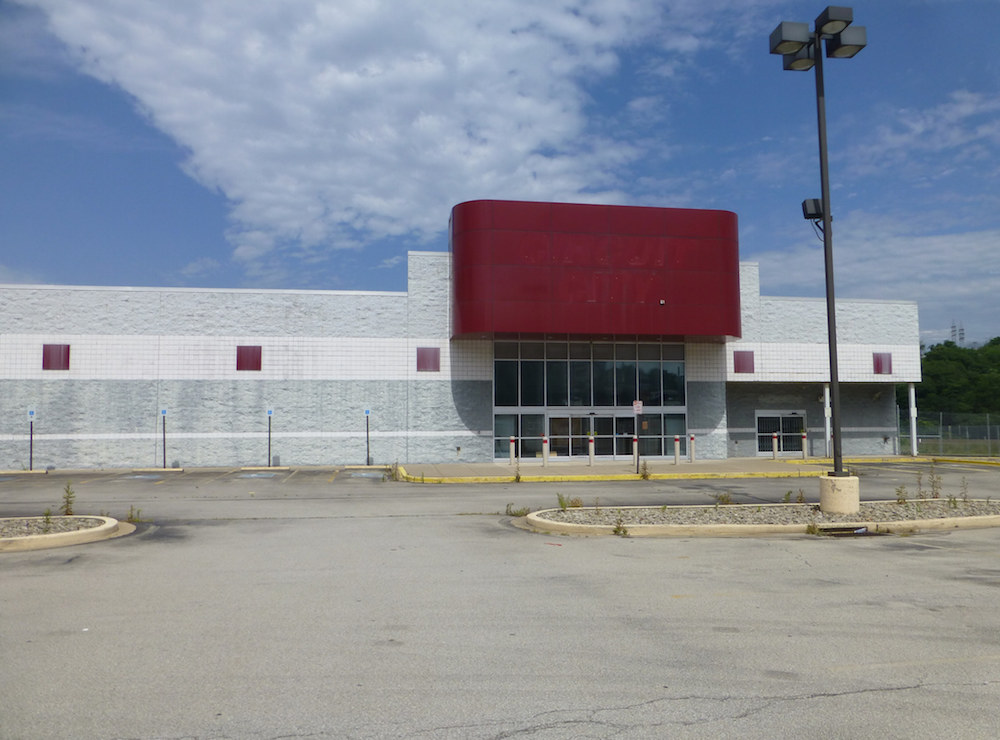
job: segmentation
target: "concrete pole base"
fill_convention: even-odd
[[[820,481],[820,510],[825,513],[852,514],[859,512],[860,496],[859,478],[855,476],[821,476]]]

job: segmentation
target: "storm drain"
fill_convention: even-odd
[[[889,534],[886,532],[872,530],[867,527],[843,526],[823,526],[818,529],[818,534],[822,536],[839,537],[851,537],[882,536]]]

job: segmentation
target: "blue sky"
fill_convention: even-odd
[[[0,282],[124,285],[404,290],[407,249],[445,250],[449,209],[467,199],[500,198],[727,209],[740,215],[741,259],[759,261],[764,294],[823,296],[823,246],[799,211],[802,199],[819,196],[814,74],[782,71],[780,57],[768,55],[768,36],[780,20],[812,22],[823,4],[753,0],[571,0],[560,2],[432,0],[222,0],[167,3],[159,0],[0,0]],[[852,60],[828,60],[826,79],[838,297],[917,300],[925,343],[948,339],[953,321],[963,326],[968,343],[1000,335],[1000,64],[995,50],[1000,8],[998,0],[881,0],[854,6],[856,23],[867,27],[869,46]]]

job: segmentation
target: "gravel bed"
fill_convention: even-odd
[[[51,516],[47,525],[43,517],[0,518],[0,538],[13,538],[44,534],[62,533],[98,527],[104,524],[104,520],[95,517],[77,516]]]
[[[859,514],[832,514],[820,512],[818,504],[737,504],[713,506],[617,507],[555,509],[535,512],[540,518],[565,523],[614,526],[620,522],[625,526],[646,525],[706,525],[729,524],[766,525],[825,523],[912,521],[956,517],[1000,515],[1000,503],[986,500],[960,500],[950,503],[945,499],[929,499],[904,503],[890,502],[861,502]]]

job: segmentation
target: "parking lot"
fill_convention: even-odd
[[[0,517],[56,511],[67,481],[76,493],[76,513],[140,513],[143,521],[131,536],[81,546],[0,555],[0,738],[319,737],[501,738],[793,736],[994,737],[1000,679],[1000,529],[848,540],[802,536],[738,539],[647,539],[537,535],[512,527],[505,507],[552,508],[560,491],[603,505],[707,503],[722,489],[739,502],[781,501],[788,489],[818,498],[815,479],[760,479],[429,485],[384,482],[378,470],[310,470],[63,473],[0,476]],[[939,476],[944,495],[1000,496],[1000,467],[892,463],[859,467],[863,498],[893,498],[896,487],[931,489],[930,475]]]

